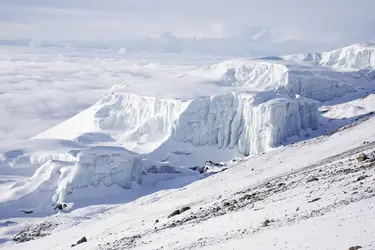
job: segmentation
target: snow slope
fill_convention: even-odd
[[[348,128],[337,133],[275,150],[271,152],[233,164],[228,170],[179,189],[166,190],[149,195],[126,204],[111,206],[93,206],[79,209],[67,214],[59,213],[52,217],[31,222],[41,233],[41,238],[18,244],[9,242],[3,245],[7,249],[70,249],[70,245],[84,236],[89,240],[75,248],[82,249],[228,249],[247,249],[250,244],[256,249],[347,249],[351,246],[359,245],[366,249],[373,249],[375,243],[373,229],[375,218],[372,214],[374,198],[372,171],[374,166],[370,162],[358,163],[356,158],[360,152],[369,153],[373,151],[375,133],[372,129],[375,125],[375,119],[371,118],[361,124]],[[171,218],[167,218],[170,213],[184,206],[190,206],[190,210]],[[27,224],[3,227],[2,234],[6,235],[15,227],[27,228]],[[266,226],[262,226],[267,218],[271,222]],[[46,228],[47,223],[53,225]],[[364,145],[363,141],[371,142]]]

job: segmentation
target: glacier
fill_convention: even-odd
[[[30,199],[40,191],[50,191],[49,198],[54,204],[69,201],[80,190],[92,187],[118,187],[126,189],[150,185],[163,186],[163,181],[186,177],[186,183],[199,179],[200,175],[190,169],[204,166],[206,161],[226,162],[233,159],[254,156],[292,142],[304,139],[312,133],[318,134],[321,118],[319,107],[331,101],[341,101],[352,96],[359,96],[375,88],[370,73],[374,70],[372,46],[359,47],[347,48],[327,53],[233,60],[188,71],[184,74],[157,82],[149,81],[133,83],[116,84],[94,105],[62,123],[32,138],[25,144],[16,144],[12,147],[1,148],[0,166],[12,168],[32,168],[37,170],[27,183],[19,184],[7,199]]]

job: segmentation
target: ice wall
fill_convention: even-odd
[[[256,59],[258,60],[242,59],[225,62],[200,69],[189,73],[188,75],[205,79],[216,83],[221,86],[228,86],[257,91],[267,91],[271,90],[294,97],[294,95],[299,95],[319,101],[329,101],[343,96],[349,93],[356,92],[356,89],[350,84],[350,79],[342,73],[336,72],[312,65],[305,65],[291,61],[285,61],[281,58],[274,60]]]
[[[278,86],[278,91],[292,96],[295,95],[299,95],[316,100],[321,102],[328,101],[338,98],[342,97],[348,93],[352,93],[357,91],[354,87],[347,83],[342,74],[336,73],[337,77],[331,77],[322,75],[318,76],[314,74],[309,74],[303,73],[296,71],[291,71],[287,73],[287,82],[282,86]]]
[[[53,212],[51,205],[68,201],[70,195],[74,194],[76,189],[85,188],[91,186],[98,186],[103,183],[106,187],[117,185],[128,190],[134,184],[141,184],[144,176],[143,164],[140,156],[121,147],[111,146],[94,146],[83,150],[77,155],[73,161],[49,160],[43,163],[29,179],[22,179],[10,185],[1,186],[1,190],[4,195],[0,198],[0,202],[14,202],[9,204],[9,207],[17,207],[21,204],[27,204],[35,213],[42,212]],[[97,193],[90,196],[95,197]]]
[[[224,95],[216,96],[199,100],[192,101],[191,103],[181,115],[178,120],[173,139],[182,142],[188,142],[196,146],[210,145],[214,145],[221,149],[228,148],[236,148],[241,153],[245,155],[257,154],[272,147],[279,145],[291,136],[300,135],[302,129],[316,129],[318,126],[318,103],[314,101],[303,98],[292,99],[286,96],[280,95],[270,92],[255,95],[230,93]]]
[[[257,93],[230,93],[187,101],[181,101],[175,100],[171,101],[125,94],[126,93],[115,93],[111,98],[107,97],[108,105],[103,102],[103,109],[107,112],[97,111],[101,115],[96,116],[97,129],[111,129],[109,120],[115,125],[115,129],[123,129],[122,140],[149,143],[161,138],[165,143],[159,143],[156,147],[166,147],[172,141],[187,143],[197,146],[211,145],[221,149],[236,149],[242,154],[247,155],[256,154],[282,143],[290,136],[300,135],[301,130],[314,129],[318,128],[318,103],[304,98],[291,98],[286,95],[278,94],[272,91]],[[159,152],[163,150],[158,148]],[[116,103],[117,107],[112,104]]]
[[[82,150],[77,156],[77,160],[75,164],[74,170],[70,184],[72,188],[79,188],[86,187],[90,185],[98,186],[101,182],[108,186],[116,184],[124,188],[130,188],[132,182],[141,183],[142,181],[142,171],[141,160],[139,156],[121,147],[97,146]]]

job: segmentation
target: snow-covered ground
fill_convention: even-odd
[[[57,116],[55,120],[28,103],[30,111],[5,108],[5,127],[21,118],[26,121],[11,132],[18,134],[14,139],[33,137],[28,140],[12,140],[4,133],[5,142],[0,145],[0,245],[7,249],[68,249],[85,235],[88,241],[74,247],[81,249],[201,249],[285,249],[343,249],[358,245],[366,249],[375,249],[373,205],[374,168],[375,108],[374,52],[373,45],[364,44],[322,53],[251,59],[238,59],[217,63],[210,59],[152,64],[150,59],[140,59],[135,63],[129,59],[65,55],[57,56],[41,53],[33,55],[22,53],[1,55],[2,63],[10,62],[2,76],[4,82],[29,89],[14,92],[15,105],[27,105],[25,95],[35,91],[36,104],[45,98],[57,98],[58,108],[48,107]],[[44,132],[40,133],[43,127],[27,130],[33,117],[38,125],[45,116]],[[73,92],[84,99],[82,106],[65,98]],[[73,105],[72,114],[64,115],[66,105]],[[369,159],[357,161],[359,153],[366,153]],[[55,123],[74,114],[71,118],[49,129]],[[34,85],[44,83],[43,79],[48,79],[38,92]],[[18,73],[22,65],[29,70]],[[6,96],[0,95],[0,99],[7,103]],[[178,209],[175,216],[167,216]]]
[[[88,239],[87,243],[79,245],[79,249],[225,249],[245,249],[251,244],[256,249],[347,249],[351,246],[359,245],[366,249],[373,249],[375,243],[373,227],[375,220],[372,212],[374,204],[374,180],[373,176],[374,166],[372,162],[358,163],[356,158],[361,153],[370,153],[374,151],[373,146],[375,119],[371,118],[361,124],[348,128],[337,133],[275,150],[260,156],[233,163],[231,167],[227,170],[194,183],[185,187],[161,191],[125,204],[89,206],[66,213],[59,213],[53,216],[18,224],[17,219],[7,219],[2,229],[2,235],[12,237],[17,231],[30,225],[35,225],[40,232],[40,236],[32,236],[40,239],[17,244],[5,244],[6,249],[67,249],[74,243],[84,236]],[[188,205],[191,209],[175,217],[167,218],[174,210]],[[270,220],[269,226],[262,226],[266,219]],[[364,140],[371,143],[363,144]],[[30,236],[26,233],[25,239]]]

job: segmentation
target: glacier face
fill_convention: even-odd
[[[121,147],[111,146],[93,146],[79,152],[73,165],[60,174],[58,185],[52,198],[53,203],[59,203],[66,202],[75,189],[85,188],[91,186],[98,187],[101,183],[108,187],[110,186],[117,185],[125,189],[130,189],[133,183],[141,185],[144,173],[142,162],[140,156]]]
[[[172,140],[179,142],[188,143],[198,147],[207,145],[214,146],[220,149],[235,148],[240,153],[246,155],[256,154],[281,144],[290,136],[300,135],[301,130],[318,129],[318,102],[300,97],[296,99],[270,91],[259,93],[230,93],[188,101],[168,100],[131,95],[124,93],[116,93],[101,100],[102,107],[97,110],[95,122],[97,131],[111,128],[111,122],[115,129],[122,129],[123,133],[119,138],[124,141],[147,142],[162,140],[157,146],[164,147],[163,143]]]
[[[92,185],[97,186],[101,182],[108,186],[116,184],[124,188],[130,188],[132,182],[141,183],[142,181],[142,176],[141,157],[121,147],[96,146],[88,148],[82,151],[77,155],[77,159],[75,164],[73,177],[70,184],[72,188],[80,188]]]
[[[289,137],[295,135],[300,135],[301,129],[316,129],[318,126],[318,103],[313,101],[302,98],[298,99],[291,99],[286,96],[278,95],[271,92],[256,95],[231,93],[224,95],[218,96],[192,101],[178,119],[175,134],[171,137],[178,141],[191,143],[196,146],[210,145],[214,145],[221,149],[230,148],[237,148],[240,153],[246,155],[257,154],[267,149],[279,145]]]
[[[239,88],[242,90],[265,91],[271,90],[291,96],[299,95],[319,101],[329,101],[343,96],[349,93],[356,92],[356,88],[351,85],[351,79],[342,73],[333,71],[314,65],[303,64],[290,60],[284,60],[280,58],[276,60],[264,59],[242,59],[225,62],[193,71],[181,77],[193,76],[202,78],[215,83],[220,86],[227,86]]]

